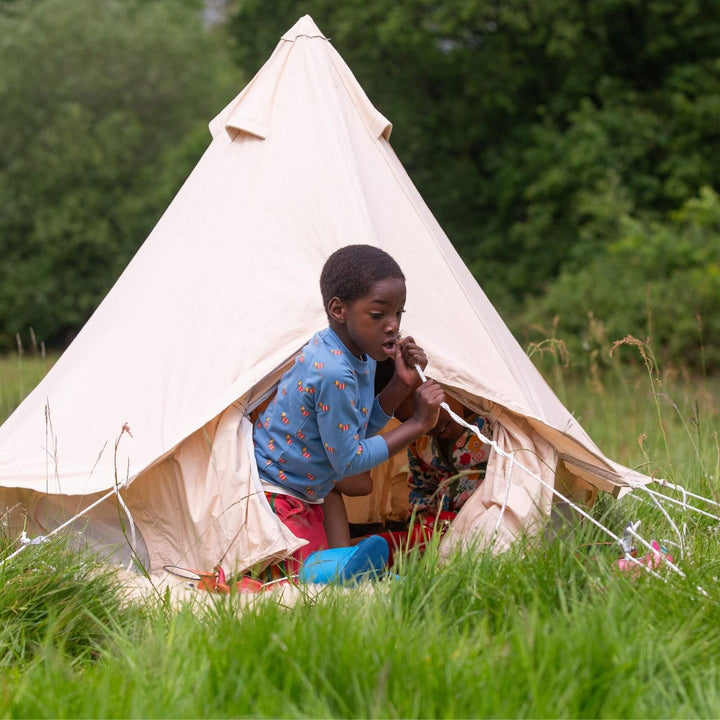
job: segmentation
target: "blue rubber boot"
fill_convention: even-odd
[[[387,541],[381,537],[374,535],[364,539],[354,546],[317,551],[306,558],[299,572],[299,581],[305,583],[314,583],[327,584],[331,583],[346,584],[352,584],[363,579],[375,579],[383,572],[389,556],[389,547]]]

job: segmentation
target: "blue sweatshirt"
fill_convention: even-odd
[[[376,434],[389,420],[374,394],[375,361],[368,357],[361,359],[350,353],[333,330],[328,327],[314,336],[297,357],[292,367],[281,379],[274,399],[265,411],[261,413],[254,428],[255,455],[261,479],[297,495],[309,502],[320,502],[333,488],[335,483],[348,476],[369,470],[388,458],[386,441]]]

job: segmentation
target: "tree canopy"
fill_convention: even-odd
[[[529,328],[554,325],[569,337],[586,337],[590,314],[620,334],[648,335],[652,329],[662,350],[676,361],[697,365],[697,328],[709,334],[720,324],[720,228],[714,211],[720,174],[720,7],[709,0],[674,1],[494,0],[414,0],[346,2],[331,0],[228,0],[227,23],[211,32],[201,26],[199,1],[145,0],[16,0],[0,6],[0,103],[4,108],[0,142],[0,345],[31,326],[47,341],[62,342],[82,324],[148,232],[207,143],[206,121],[261,67],[285,30],[308,12],[350,65],[374,104],[395,124],[391,142],[427,203],[483,287],[520,339],[529,339]],[[720,354],[708,347],[702,361],[719,366]],[[649,321],[647,298],[657,303],[656,322]],[[235,67],[224,53],[227,38]],[[620,276],[626,292],[615,291]]]
[[[689,232],[673,215],[700,199],[701,188],[718,187],[720,161],[720,4],[704,0],[688,2],[624,0],[590,3],[579,0],[520,0],[513,2],[463,0],[336,3],[331,0],[284,0],[270,4],[257,0],[237,1],[230,29],[236,40],[235,56],[245,72],[253,73],[277,42],[278,28],[290,25],[308,12],[345,58],[377,107],[394,123],[392,143],[431,209],[492,300],[520,336],[541,307],[560,314],[568,331],[588,322],[587,314],[552,300],[538,306],[538,297],[550,292],[561,277],[564,288],[576,272],[613,295],[607,272],[620,260],[646,267],[627,243],[628,227],[639,227],[657,257],[666,253],[678,237],[719,251],[695,253],[693,269],[703,288],[695,304],[687,292],[680,311],[695,324],[697,313],[718,314],[717,262],[720,255],[719,225],[706,225],[702,234]],[[634,302],[611,311],[626,321],[625,334],[648,329],[634,310]],[[649,281],[660,297],[666,276],[638,271],[631,280],[644,288]],[[588,276],[588,265],[606,269]],[[687,345],[683,359],[692,360]]]
[[[207,122],[231,96],[239,79],[225,54],[201,23],[200,3],[177,3],[164,0],[42,0],[38,2],[18,1],[0,5],[0,105],[3,109],[0,144],[0,346],[14,342],[15,333],[26,334],[30,326],[46,343],[65,343],[84,323],[137,249],[209,141]]]

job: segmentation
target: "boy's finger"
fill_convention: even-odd
[[[404,346],[403,346],[402,351],[405,356],[425,357],[424,351],[421,347],[416,344],[411,342]]]
[[[423,352],[411,352],[403,355],[403,359],[408,366],[412,367],[415,365],[419,365],[423,368],[427,363],[427,359]]]
[[[415,344],[412,336],[404,336],[399,338],[398,345],[403,352],[408,346],[412,346]]]
[[[416,349],[414,349],[407,354],[412,358],[412,360],[415,364],[426,365],[427,363],[427,357],[424,351],[420,348],[416,346]]]

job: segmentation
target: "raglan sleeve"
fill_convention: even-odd
[[[327,457],[337,475],[341,478],[367,471],[386,460],[388,456],[387,444],[381,435],[365,438],[370,419],[370,409],[356,407],[354,400],[357,395],[357,381],[350,369],[333,374],[328,374],[318,379],[316,387],[316,413],[319,432]]]

